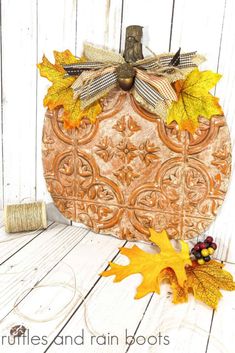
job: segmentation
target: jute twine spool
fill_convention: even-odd
[[[5,231],[9,233],[37,230],[40,229],[46,229],[47,227],[46,205],[45,202],[35,202],[31,203],[20,204],[8,205],[4,206],[4,215]]]

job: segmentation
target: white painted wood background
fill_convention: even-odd
[[[175,51],[181,46],[184,51],[197,49],[199,53],[205,54],[208,60],[202,67],[221,72],[224,76],[218,86],[216,92],[220,98],[226,114],[233,141],[235,137],[235,130],[233,122],[235,110],[235,73],[234,64],[235,54],[234,50],[235,46],[235,7],[234,0],[48,0],[1,0],[1,73],[2,79],[1,90],[0,159],[0,205],[12,202],[17,202],[26,197],[33,199],[48,198],[43,177],[41,159],[41,139],[44,111],[42,101],[49,83],[46,79],[40,77],[35,64],[40,61],[44,52],[51,60],[53,50],[63,50],[67,48],[77,55],[81,54],[84,40],[118,50],[123,49],[125,30],[126,26],[132,24],[139,24],[144,26],[144,34],[143,43],[156,52]]]
[[[123,49],[126,25],[137,24],[144,26],[144,34],[143,43],[156,52],[175,51],[181,46],[184,51],[196,50],[208,58],[201,68],[217,71],[224,75],[214,92],[219,96],[226,115],[234,149],[235,131],[235,74],[234,62],[235,58],[235,0],[229,0],[40,0],[1,0],[1,88],[0,161],[0,208],[6,203],[16,203],[25,198],[33,200],[51,200],[44,183],[41,159],[41,138],[44,115],[43,98],[49,85],[47,80],[40,77],[36,65],[40,61],[44,53],[53,61],[52,51],[69,49],[77,55],[81,55],[84,40],[119,51]],[[225,251],[231,238],[235,223],[234,211],[235,207],[235,178],[233,173],[230,188],[221,211],[211,228],[214,234],[222,239]]]
[[[118,51],[123,49],[125,30],[126,25],[137,24],[144,26],[144,34],[143,43],[156,52],[175,51],[181,46],[183,51],[196,50],[208,58],[201,68],[217,71],[224,75],[216,89],[216,95],[220,97],[227,118],[234,150],[235,132],[235,32],[235,0],[229,0],[1,0],[1,61],[0,65],[1,81],[0,89],[1,99],[0,136],[0,210],[6,203],[16,203],[25,198],[50,200],[44,182],[41,161],[41,137],[44,114],[42,102],[49,83],[39,76],[36,66],[44,53],[52,60],[52,50],[69,49],[77,55],[81,54],[83,41],[89,41]],[[192,299],[187,305],[173,306],[167,294],[168,288],[164,286],[161,297],[150,295],[140,301],[133,301],[135,287],[139,281],[139,276],[127,279],[120,284],[112,285],[112,279],[99,279],[98,275],[107,265],[107,261],[118,256],[118,246],[131,246],[111,237],[95,236],[89,231],[53,224],[45,232],[24,237],[0,246],[0,256],[1,272],[19,272],[18,277],[0,284],[2,296],[0,302],[0,332],[5,332],[17,319],[11,308],[20,292],[36,283],[45,283],[58,280],[58,274],[66,273],[66,266],[63,267],[63,260],[75,269],[78,284],[89,299],[88,315],[94,327],[98,332],[106,331],[114,332],[128,327],[131,333],[149,335],[158,327],[162,327],[171,321],[172,346],[156,349],[163,352],[189,353],[204,352],[210,353],[233,352],[231,345],[235,332],[230,323],[235,321],[234,295],[225,292],[217,313]],[[209,230],[219,244],[218,259],[224,261],[231,272],[235,275],[235,215],[235,178],[233,173],[228,193],[221,211]],[[58,320],[42,325],[35,323],[32,327],[32,331],[37,334],[49,332],[52,339],[61,332],[74,335],[85,326],[82,301],[78,299],[74,307],[74,313],[70,319]],[[117,353],[132,352],[156,352],[139,347],[123,347],[118,347]],[[48,296],[39,296],[31,300],[48,308]],[[29,295],[27,300],[22,303],[24,310],[31,307]],[[96,352],[116,352],[114,348],[100,350],[96,347]],[[6,236],[0,223],[0,238],[4,240]],[[58,352],[58,347],[52,344],[48,352]],[[42,347],[34,347],[34,351],[43,352]],[[91,352],[84,347],[78,351]],[[31,346],[23,352],[32,352]],[[120,256],[117,261],[125,261]],[[2,316],[6,316],[5,320],[1,321]],[[61,292],[56,293],[60,298]],[[33,275],[33,268],[37,269]],[[190,324],[194,329],[190,330]]]

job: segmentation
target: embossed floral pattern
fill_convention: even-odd
[[[46,157],[53,151],[53,145],[55,142],[56,141],[52,138],[51,138],[44,130],[42,139],[43,145],[43,149],[42,151]]]
[[[139,155],[142,161],[148,166],[152,163],[160,158],[157,154],[160,150],[160,148],[156,147],[148,138],[145,143],[142,143],[139,147]]]
[[[164,228],[171,237],[188,239],[196,236],[204,231],[214,219],[223,201],[228,185],[231,163],[231,149],[228,130],[223,116],[215,116],[209,121],[200,117],[200,128],[192,135],[184,131],[179,131],[175,124],[165,125],[163,121],[144,111],[129,95],[115,91],[102,100],[103,112],[94,125],[83,119],[79,129],[64,131],[60,110],[47,112],[44,126],[43,145],[43,157],[44,173],[48,189],[55,203],[66,217],[75,221],[84,223],[94,231],[114,235],[122,239],[139,240],[148,240],[150,226],[160,232]]]
[[[133,159],[137,157],[137,155],[135,151],[137,150],[137,147],[129,141],[126,141],[122,140],[117,146],[118,151],[117,152],[117,156],[125,163],[129,164]]]
[[[148,139],[141,143],[137,145],[131,141],[131,137],[137,132],[141,131],[141,127],[137,123],[131,115],[125,115],[118,119],[112,127],[114,129],[124,137],[115,145],[111,137],[106,136],[100,140],[100,142],[95,146],[97,147],[96,154],[106,163],[110,162],[112,158],[119,158],[124,165],[124,167],[113,172],[113,173],[122,184],[128,186],[135,179],[139,177],[140,173],[134,173],[133,168],[130,164],[135,159],[138,157],[143,163],[143,169],[156,161],[160,159],[158,153],[161,149]]]
[[[131,116],[123,116],[113,125],[113,129],[130,137],[131,136],[136,132],[140,131],[141,129],[141,128]]]
[[[141,130],[141,128],[131,116],[129,116],[127,125],[128,125],[129,132],[128,135],[130,136],[137,132]]]
[[[125,185],[129,186],[134,179],[139,177],[139,174],[134,171],[132,167],[128,166],[127,167],[123,167],[118,170],[117,171],[113,173],[118,179],[119,180],[120,180],[123,185]]]
[[[113,155],[112,148],[112,139],[106,136],[102,139],[101,139],[100,143],[95,146],[99,149],[97,149],[96,154],[106,162],[107,162],[112,159]]]
[[[125,116],[122,116],[113,126],[112,128],[119,132],[124,134],[126,129],[126,123]]]
[[[212,154],[214,158],[212,162],[213,165],[217,167],[220,172],[225,175],[230,171],[231,165],[231,154],[228,145],[228,143],[224,142],[222,142],[219,149],[218,149]]]

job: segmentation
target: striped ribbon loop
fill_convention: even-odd
[[[103,72],[100,76],[96,77],[89,82],[84,85],[82,83],[81,85],[76,87],[76,80],[73,85],[74,86],[75,86],[74,90],[75,94],[75,97],[80,96],[81,104],[82,107],[85,108],[97,100],[117,85],[117,78],[118,80],[117,74],[115,70],[110,68],[109,70],[103,70],[106,72]]]
[[[171,84],[177,80],[185,77],[185,73],[189,72],[200,63],[204,61],[204,58],[196,53],[196,51],[180,54],[180,48],[176,54],[166,54],[156,55],[152,57],[145,58],[134,63],[132,65],[136,73],[133,86],[131,92],[136,99],[140,101],[142,105],[164,117],[167,107],[171,101],[177,101],[177,95]],[[124,58],[121,55],[114,52],[86,44],[85,48],[85,55],[89,61],[85,62],[81,62],[63,66],[68,75],[74,76],[78,76],[71,86],[74,92],[74,99],[80,98],[82,110],[102,97],[112,89],[118,85],[118,79],[117,68],[125,62]]]
[[[117,76],[116,72],[111,72],[103,75],[102,76],[95,79],[89,84],[85,85],[81,92],[80,97],[81,100],[85,100],[91,97],[93,97],[98,93],[103,90],[108,88],[108,87],[113,85],[117,80]]]
[[[115,83],[115,86],[117,83],[117,75],[114,67],[108,67],[108,68],[96,70],[87,71],[83,71],[81,75],[74,82],[71,87],[74,92],[74,99],[78,99],[79,95],[83,106],[85,107],[89,104],[96,100],[99,95],[100,99],[100,92],[105,91],[109,88],[111,89]]]
[[[150,84],[136,77],[135,80],[134,84],[134,88],[141,97],[149,104],[154,108],[157,106],[157,102],[165,100],[163,96],[156,91]]]
[[[107,63],[97,62],[84,62],[82,63],[73,64],[67,65],[63,65],[63,67],[67,73],[68,74],[71,76],[75,76],[79,75],[85,70],[95,70],[107,67]]]
[[[62,66],[69,75],[78,75],[84,70],[96,70],[98,69],[117,66],[118,62],[109,62],[111,63],[106,62],[88,61],[90,62],[84,62],[75,64],[65,65]],[[165,55],[160,55],[152,58],[148,58],[138,61],[132,65],[135,67],[143,69],[148,70],[154,69],[160,67],[167,67],[170,63],[174,56],[174,54],[167,54]],[[179,65],[176,66],[179,68],[186,68],[195,67],[198,65],[194,61],[197,57],[197,52],[196,51],[192,52],[179,54]]]
[[[177,96],[175,91],[172,87],[170,83],[167,78],[161,76],[157,77],[153,75],[147,74],[142,71],[138,69],[137,68],[137,72],[136,77],[145,82],[156,89],[161,96],[165,99],[173,101],[177,101]]]
[[[170,63],[174,56],[174,54],[165,54],[167,55],[162,55],[154,57],[147,62],[145,63],[139,63],[139,65],[137,61],[136,67],[144,69],[147,70],[155,69],[159,67],[165,67],[169,66]],[[185,68],[196,67],[197,65],[198,64],[194,63],[194,59],[196,59],[197,55],[197,51],[193,51],[195,52],[192,52],[180,54],[179,59],[180,63],[176,66],[179,68]]]

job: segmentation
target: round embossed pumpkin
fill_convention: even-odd
[[[179,131],[177,124],[166,125],[163,120],[141,108],[129,93],[118,89],[113,89],[106,98],[101,99],[103,112],[98,116],[94,125],[84,118],[79,127],[71,130],[64,130],[62,118],[63,108],[46,112],[43,134],[43,158],[44,174],[48,189],[57,207],[68,219],[85,224],[94,231],[113,235],[123,239],[134,240],[148,240],[150,226],[159,231],[165,229],[172,238],[189,239],[202,233],[214,219],[225,197],[230,175],[231,150],[229,133],[224,116],[215,116],[208,120],[201,117],[199,127],[193,135],[185,131]]]

